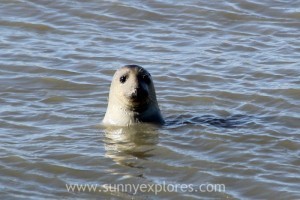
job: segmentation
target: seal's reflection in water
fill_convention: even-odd
[[[152,156],[151,152],[155,149],[159,139],[157,130],[157,126],[146,124],[139,124],[134,126],[124,127],[106,127],[104,131],[105,133],[105,144],[106,156],[112,159],[120,165],[126,166],[134,168],[142,168],[144,167],[139,165],[137,159],[147,160],[148,158]]]

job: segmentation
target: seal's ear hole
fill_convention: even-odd
[[[149,76],[147,75],[142,75],[142,79],[144,80],[146,84],[150,84],[151,82],[151,80]]]
[[[120,81],[122,84],[126,82],[127,78],[128,77],[124,75],[120,77]]]

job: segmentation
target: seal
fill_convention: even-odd
[[[164,121],[162,116],[158,105],[154,86],[153,81],[149,72],[140,66],[136,65],[126,65],[116,71],[113,77],[110,88],[107,110],[104,117],[103,122],[104,125],[127,126],[143,122],[157,124],[163,124]]]

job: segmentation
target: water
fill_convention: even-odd
[[[300,71],[299,67],[300,55],[300,2],[279,0],[205,1],[159,1],[121,1],[117,0],[98,1],[2,0],[0,6],[0,94],[0,135],[1,199],[296,199],[300,199],[300,113]],[[109,86],[114,70],[126,64],[137,64],[146,68],[153,77],[161,110],[168,124],[162,127],[137,127],[126,129],[106,129],[100,125],[106,109]],[[133,192],[113,190],[114,186],[104,187],[105,184],[125,184],[135,185],[190,184],[195,188],[202,184],[224,184],[227,190],[220,192],[172,191],[160,192],[156,195],[152,192]],[[109,191],[103,192],[88,192],[68,191],[65,184],[97,184]],[[226,120],[233,116],[241,116],[233,122],[239,126],[222,126],[209,120]]]

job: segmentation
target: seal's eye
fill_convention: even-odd
[[[122,84],[126,82],[127,78],[126,76],[121,76],[120,79],[120,81]]]
[[[151,82],[151,80],[149,76],[147,75],[142,75],[142,79],[146,82],[144,83],[150,84]]]

